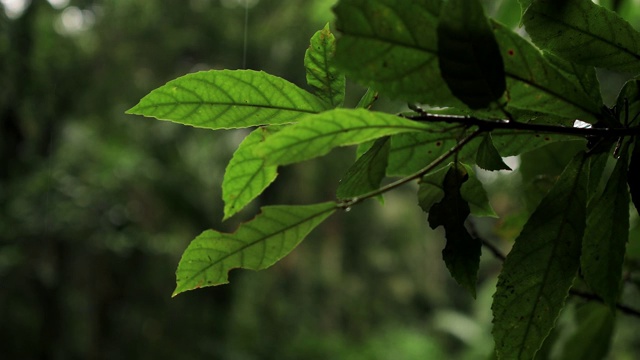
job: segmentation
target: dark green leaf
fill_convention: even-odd
[[[463,183],[468,178],[468,174],[462,168],[452,167],[447,171],[443,184],[444,196],[440,202],[433,205],[429,211],[429,226],[434,229],[442,225],[446,233],[447,243],[442,253],[446,265],[454,279],[471,293],[475,299],[476,293],[477,271],[478,271],[481,252],[481,242],[468,234],[464,224],[470,212],[468,204],[461,196],[460,189]]]
[[[620,292],[620,285],[626,244],[629,234],[629,193],[627,189],[627,168],[628,158],[625,151],[622,157],[618,160],[602,194],[596,199],[590,202],[586,228],[582,246],[581,267],[584,278],[594,292],[603,299],[609,306],[614,307]]]
[[[438,58],[441,74],[446,83],[453,94],[472,109],[484,108],[501,97],[506,88],[505,75],[502,57],[491,27],[478,0],[447,0],[441,10],[437,28]]]
[[[492,171],[499,170],[511,170],[511,168],[505,164],[500,155],[493,144],[491,134],[487,133],[484,137],[478,148],[478,151],[476,157],[476,162],[479,167],[488,170]]]
[[[507,78],[507,90],[509,98],[508,110],[527,110],[574,120],[577,118],[590,123],[595,123],[599,117],[601,110],[600,106],[592,100],[588,94],[584,92],[582,85],[563,76],[542,54],[539,50],[515,32],[501,25],[494,23],[495,34],[503,55],[505,71]]]
[[[268,185],[274,181],[277,176],[277,166],[268,166],[264,164],[264,159],[255,155],[254,148],[266,138],[277,131],[282,127],[272,126],[270,127],[260,127],[247,136],[235,152],[225,171],[222,187],[222,197],[225,204],[224,211],[224,218],[225,220],[244,208],[247,204],[264,191]]]
[[[596,302],[589,302],[579,307],[575,317],[577,324],[577,328],[573,334],[567,340],[562,348],[561,354],[558,358],[564,360],[600,360],[605,358],[608,352],[615,324],[615,318],[611,309]]]
[[[171,81],[148,94],[135,106],[126,112],[203,128],[220,129],[241,128],[262,125],[292,123],[311,113],[317,113],[327,109],[328,105],[320,99],[285,80],[265,73],[247,70],[211,70],[186,75]]]
[[[345,77],[336,67],[334,63],[335,49],[335,38],[329,28],[329,23],[323,29],[315,33],[311,39],[309,47],[305,54],[304,63],[306,70],[307,83],[317,89],[316,95],[335,108],[343,105],[345,94]]]
[[[620,123],[626,126],[636,126],[640,125],[640,80],[636,79],[633,79],[626,82],[619,94],[616,103],[616,107],[619,113],[619,123]]]
[[[338,186],[336,193],[336,197],[341,200],[358,196],[379,188],[381,182],[385,175],[387,165],[390,142],[388,136],[375,141],[374,145],[367,151],[351,166]]]
[[[303,239],[306,235],[337,209],[336,204],[331,202],[301,206],[268,206],[263,208],[261,214],[251,221],[243,224],[233,233],[222,233],[212,230],[207,230],[193,240],[183,254],[176,273],[177,286],[173,294],[175,296],[183,292],[207,286],[213,286],[228,283],[228,271],[237,268],[243,268],[253,270],[261,270],[269,267],[292,251]]]
[[[573,62],[625,72],[640,73],[640,34],[626,21],[614,12],[599,6],[588,0],[535,0],[523,15],[523,19],[527,32],[538,46],[555,53]]]
[[[640,212],[640,137],[636,137],[634,143],[634,147],[629,165],[628,172],[628,183],[630,190],[631,198],[634,205],[637,211]]]
[[[585,226],[586,210],[586,183],[584,154],[581,153],[569,164],[550,191],[530,217],[503,265],[493,302],[494,324],[493,333],[499,359],[531,359],[550,332],[563,305],[579,266],[580,245]]]
[[[480,181],[476,177],[471,167],[465,164],[462,164],[465,170],[468,175],[468,179],[462,184],[460,191],[462,197],[468,204],[470,209],[471,215],[482,217],[495,217],[497,216],[490,204],[485,190]],[[432,206],[443,198],[444,194],[443,182],[448,170],[452,166],[451,162],[447,167],[428,174],[423,177],[419,184],[418,197],[419,205],[425,212],[429,212]]]
[[[405,1],[389,0],[340,0],[334,9],[337,19],[337,29],[343,34],[338,41],[336,57],[338,64],[346,71],[348,76],[389,96],[411,102],[420,102],[438,106],[463,105],[449,90],[441,76],[438,63],[436,31],[441,1],[427,0]]]
[[[332,149],[339,146],[353,145],[385,136],[404,132],[431,131],[428,125],[413,121],[389,114],[369,111],[361,109],[335,109],[317,115],[309,116],[296,124],[289,126],[268,139],[256,148],[257,154],[265,158],[267,165],[284,165],[302,161],[327,154]]]

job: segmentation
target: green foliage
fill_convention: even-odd
[[[582,297],[607,303],[607,311],[588,305],[576,334],[596,339],[589,356],[605,356],[612,331],[612,311],[620,307],[625,248],[629,233],[629,201],[638,202],[638,178],[640,97],[636,78],[625,84],[614,107],[604,106],[595,66],[635,75],[640,72],[638,53],[640,34],[616,14],[587,0],[553,2],[544,0],[522,1],[523,21],[535,45],[515,31],[486,16],[479,1],[340,0],[334,8],[339,35],[337,41],[327,26],[312,36],[304,61],[307,83],[317,91],[313,95],[280,78],[254,71],[210,71],[187,75],[153,91],[128,112],[210,129],[226,129],[258,126],[237,149],[227,168],[223,185],[225,220],[244,208],[274,181],[278,168],[323,156],[338,147],[359,145],[358,156],[336,189],[337,203],[264,207],[261,215],[227,235],[210,229],[194,239],[178,265],[176,294],[196,288],[226,283],[228,271],[234,268],[264,269],[289,253],[315,227],[337,209],[349,210],[368,199],[377,198],[411,181],[419,180],[418,201],[432,228],[443,226],[447,242],[441,254],[452,277],[475,297],[482,245],[489,242],[472,229],[477,217],[497,217],[472,166],[488,170],[511,170],[501,158],[518,155],[522,161],[522,180],[545,181],[531,197],[531,208],[500,273],[492,307],[495,354],[500,359],[530,359],[550,353],[552,332],[574,284],[586,284],[590,292]],[[345,74],[369,88],[355,109],[344,109]],[[391,114],[370,110],[378,93],[409,103],[409,111]],[[578,344],[574,337],[566,342],[564,350],[569,355]],[[587,125],[573,126],[576,119]]]

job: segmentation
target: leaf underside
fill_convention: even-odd
[[[241,128],[264,125],[293,123],[306,115],[321,112],[331,107],[314,95],[281,78],[260,71],[244,70],[212,70],[189,74],[173,80],[149,93],[135,106],[126,113],[146,116],[201,128],[216,129]]]
[[[307,83],[316,89],[316,95],[333,107],[339,107],[343,105],[345,94],[345,77],[336,67],[334,63],[335,49],[335,36],[331,33],[328,23],[324,28],[313,35],[310,41],[309,49],[306,51],[304,61]]]
[[[390,141],[388,137],[378,139],[374,142],[373,146],[357,159],[355,163],[350,167],[340,183],[336,191],[336,197],[340,200],[356,197],[379,188],[381,182],[384,177],[387,166]]]
[[[269,267],[293,250],[308,233],[336,210],[336,204],[332,202],[300,206],[287,206],[283,205],[263,207],[261,214],[251,221],[241,225],[235,233],[222,233],[212,230],[207,230],[193,240],[183,254],[176,273],[176,280],[177,286],[173,294],[175,296],[183,292],[207,286],[213,286],[228,283],[228,272],[233,269],[240,268],[255,270],[261,270]]]

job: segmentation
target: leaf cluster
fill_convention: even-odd
[[[335,147],[359,145],[359,155],[336,188],[336,201],[309,205],[284,205],[264,207],[261,214],[230,235],[207,229],[190,244],[178,265],[176,295],[187,290],[227,283],[227,272],[234,268],[265,269],[289,253],[310,231],[338,209],[349,209],[367,199],[376,198],[410,181],[419,181],[418,201],[432,228],[444,227],[447,240],[442,257],[453,278],[474,296],[483,241],[468,227],[472,217],[496,216],[474,169],[511,171],[501,158],[523,154],[553,142],[579,142],[579,152],[564,154],[572,158],[536,205],[503,263],[492,307],[497,358],[504,359],[532,359],[542,347],[574,286],[581,286],[610,309],[584,325],[603,324],[589,332],[608,339],[623,285],[622,277],[629,226],[630,201],[638,210],[640,178],[639,156],[640,92],[636,76],[640,71],[640,34],[618,15],[587,0],[550,1],[546,0],[522,1],[522,22],[532,42],[486,15],[479,0],[340,0],[334,8],[338,40],[327,26],[312,36],[304,61],[311,93],[281,78],[251,70],[216,70],[187,74],[153,91],[127,112],[209,129],[252,128],[228,164],[223,182],[224,218],[232,217],[262,193],[277,176],[280,167],[326,155]],[[630,76],[613,107],[603,105],[596,67]],[[378,93],[410,103],[408,112],[390,114],[370,110]],[[369,88],[355,109],[344,108],[345,75]],[[606,351],[607,341],[596,343]]]

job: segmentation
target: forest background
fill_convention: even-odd
[[[441,232],[430,230],[410,187],[386,196],[384,206],[373,202],[331,218],[283,261],[264,272],[235,271],[230,285],[189,292],[172,299],[177,262],[189,241],[206,228],[233,231],[240,222],[252,217],[259,205],[278,203],[307,203],[328,200],[353,156],[353,149],[340,150],[345,156],[309,162],[283,170],[279,179],[252,208],[222,223],[221,181],[225,166],[246,131],[212,132],[127,115],[123,113],[151,90],[176,77],[199,70],[247,68],[266,71],[304,87],[305,75],[302,61],[310,36],[332,18],[332,0],[145,0],[2,0],[0,15],[0,323],[0,359],[391,359],[486,359],[492,351],[490,303],[500,262],[483,253],[478,297],[475,301],[450,279],[440,253],[445,243]],[[487,174],[485,185],[492,195],[491,203],[506,221],[480,223],[506,249],[523,224],[527,193],[561,170],[520,168],[510,174]],[[637,318],[620,316],[609,358],[632,359],[640,350]],[[516,28],[520,9],[516,0],[484,1],[488,14]],[[640,30],[640,3],[629,0],[599,2],[617,11]],[[612,103],[623,79],[601,72],[605,102]],[[640,258],[640,220],[633,214],[631,252]],[[394,113],[407,105],[382,98],[375,107]],[[362,89],[350,84],[348,102],[355,103]],[[553,145],[526,156],[555,156]],[[570,327],[574,315],[570,307],[560,319]]]

